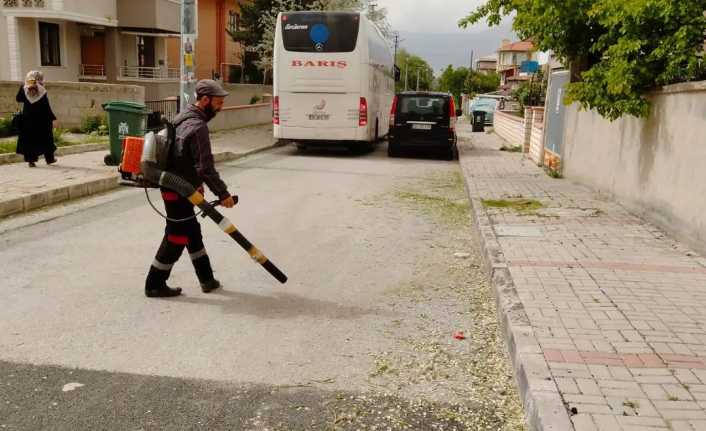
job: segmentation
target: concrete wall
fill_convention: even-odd
[[[562,159],[564,177],[582,182],[614,197],[625,205],[702,252],[706,252],[706,116],[706,81],[669,86],[649,97],[653,103],[651,115],[646,119],[624,118],[610,123],[594,112],[579,111],[575,105],[567,108],[565,132],[565,147]]]
[[[68,82],[48,82],[46,86],[52,108],[62,127],[66,128],[79,127],[84,116],[103,114],[102,104],[110,100],[119,100],[144,102],[144,88],[135,86]],[[20,82],[6,81],[0,81],[0,115],[4,116],[17,110],[18,106],[15,101],[15,97],[20,86]]]
[[[158,82],[154,83],[142,82],[136,82],[132,85],[139,85],[144,87],[145,91],[145,100],[153,101],[162,100],[170,97],[174,97],[178,95],[180,86],[179,82]]]
[[[524,118],[504,111],[497,111],[494,113],[493,126],[495,132],[512,146],[524,146],[525,142],[525,125]]]
[[[117,20],[117,3],[125,1],[126,0],[63,0],[63,11],[100,18],[107,18],[113,20]]]
[[[0,59],[9,59],[9,51],[8,40],[9,36],[7,30],[7,19],[4,15],[0,14]],[[2,61],[0,64],[0,80],[10,80],[10,68],[9,61]]]
[[[180,32],[180,23],[179,19],[180,11],[180,2],[173,0],[119,0],[117,10],[119,23],[121,27],[131,27],[156,29],[173,32]]]
[[[269,123],[272,121],[272,107],[270,103],[259,104],[224,108],[209,124],[209,129],[213,131],[230,129]]]
[[[271,95],[273,91],[272,86],[267,85],[249,84],[223,84],[224,89],[230,93],[225,102],[225,106],[233,106],[248,105],[252,97],[256,95],[256,96],[260,97],[260,102],[263,102],[263,95],[267,94]]]
[[[542,165],[542,157],[544,141],[544,108],[536,108],[531,108],[531,120],[530,129],[529,146],[528,157],[533,161],[539,165]]]
[[[542,166],[542,152],[544,133],[543,125],[541,124],[534,123],[531,130],[530,143],[530,147],[528,155],[529,158],[538,165]]]

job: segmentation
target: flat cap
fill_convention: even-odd
[[[213,80],[208,79],[204,79],[197,82],[195,90],[198,96],[207,96],[224,97],[230,94],[222,88],[219,83]]]

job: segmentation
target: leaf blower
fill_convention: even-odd
[[[143,138],[137,137],[127,137],[124,142],[122,162],[119,167],[119,171],[124,181],[120,184],[135,187],[143,187],[152,208],[165,218],[149,200],[147,189],[161,187],[170,189],[187,199],[201,210],[199,214],[212,220],[227,234],[237,242],[249,255],[275,278],[283,284],[287,282],[287,276],[279,269],[235,227],[233,223],[220,213],[215,207],[219,202],[208,203],[202,194],[191,184],[182,178],[166,170],[170,151],[176,135],[174,126],[165,121],[165,128],[158,133],[148,132]],[[233,198],[237,201],[237,196]]]

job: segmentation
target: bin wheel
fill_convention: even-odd
[[[104,158],[104,163],[108,166],[115,166],[116,164],[114,160],[111,155],[112,154],[107,154]]]

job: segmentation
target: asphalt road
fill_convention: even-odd
[[[457,163],[423,158],[388,159],[383,144],[373,154],[353,155],[345,151],[319,150],[303,153],[286,147],[221,166],[222,175],[241,204],[225,212],[238,228],[289,276],[290,282],[282,287],[209,220],[202,220],[206,246],[224,290],[207,295],[201,292],[187,256],[183,256],[172,273],[171,284],[184,288],[184,296],[167,300],[146,299],[143,294],[144,278],[163,233],[163,221],[149,208],[140,190],[123,190],[0,222],[0,259],[3,276],[0,293],[0,430],[311,429],[518,429],[511,378],[500,347],[476,365],[477,351],[488,350],[488,340],[455,340],[453,331],[474,328],[496,340],[492,319],[478,319],[472,298],[491,302],[472,234]],[[497,369],[497,387],[506,387],[497,401],[497,411],[488,408],[471,377],[476,367]]]

